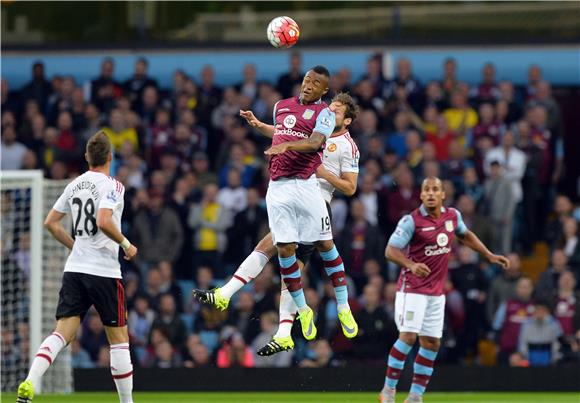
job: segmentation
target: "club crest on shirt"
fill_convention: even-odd
[[[441,233],[437,235],[437,244],[441,247],[443,247],[447,245],[449,241],[447,234]]]
[[[451,220],[446,220],[445,223],[445,227],[448,232],[452,232],[454,229],[453,221]]]
[[[314,110],[308,109],[306,109],[303,114],[302,117],[303,119],[308,120],[312,118],[314,114]]]
[[[285,117],[283,123],[285,127],[290,129],[294,127],[296,123],[296,117],[293,115],[289,115]]]
[[[333,152],[336,151],[337,147],[338,146],[334,143],[331,143],[327,148],[327,149],[329,152]]]

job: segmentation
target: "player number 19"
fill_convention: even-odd
[[[323,231],[327,230],[326,231],[330,230],[330,220],[329,216],[327,216],[321,218],[321,230]]]

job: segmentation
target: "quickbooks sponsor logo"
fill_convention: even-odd
[[[433,256],[445,254],[450,253],[451,249],[449,247],[445,247],[439,248],[435,245],[430,245],[432,246],[426,246],[425,249],[425,255],[428,256]]]
[[[289,135],[295,137],[303,138],[305,139],[310,137],[307,134],[289,129],[285,129],[279,130],[281,129],[276,129],[274,135]]]

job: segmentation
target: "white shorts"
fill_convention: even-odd
[[[269,225],[274,243],[311,243],[322,240],[332,240],[331,224],[326,205],[321,193],[317,179],[314,175],[310,178],[305,180],[301,179],[280,179],[269,183],[266,199]]]
[[[418,334],[420,336],[426,336],[438,338],[442,337],[444,321],[445,301],[445,295],[433,296],[420,294],[397,292],[395,303],[395,319],[399,332],[409,332]]]

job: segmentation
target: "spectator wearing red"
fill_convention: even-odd
[[[449,150],[450,144],[454,141],[455,137],[454,133],[449,129],[446,119],[444,117],[440,117],[437,121],[437,128],[435,133],[426,133],[426,141],[432,143],[435,147],[437,160],[442,161],[447,161],[449,158]]]
[[[500,362],[506,363],[511,353],[516,352],[520,330],[523,323],[532,316],[534,309],[531,297],[534,290],[532,280],[526,277],[523,277],[518,280],[516,287],[516,294],[515,298],[509,298],[500,306],[495,315],[492,326],[493,330],[498,334],[499,353],[498,358]]]
[[[577,281],[573,273],[568,270],[566,270],[560,274],[558,281],[558,289],[552,300],[554,301],[554,316],[559,322],[566,338],[573,337],[580,328],[580,295],[575,289]]]
[[[226,328],[224,331],[224,341],[221,348],[217,351],[217,364],[218,368],[225,368],[240,367],[249,368],[254,367],[254,357],[252,352],[246,344],[242,335],[233,328]]]

